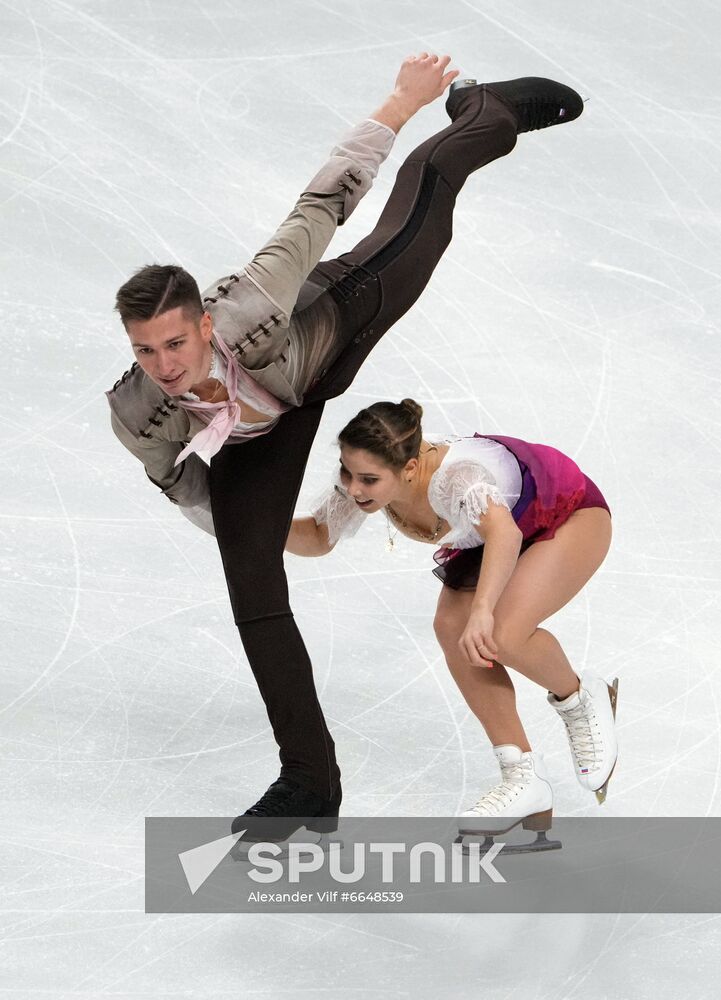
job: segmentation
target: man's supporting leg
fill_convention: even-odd
[[[287,581],[283,563],[284,546],[309,453],[323,410],[323,403],[288,411],[270,433],[238,445],[226,444],[212,460],[210,472],[211,501],[216,534],[224,566],[234,616],[253,673],[266,706],[275,737],[280,749],[281,775],[329,800],[339,793],[339,773],[333,746],[316,694],[311,663],[289,605]]]
[[[349,386],[361,364],[380,337],[409,309],[424,289],[451,238],[453,213],[456,197],[470,173],[513,150],[517,137],[517,118],[509,105],[490,92],[477,88],[456,105],[454,122],[415,149],[400,168],[393,191],[375,229],[351,251],[336,259],[320,263],[311,277],[316,282],[325,282],[341,313],[335,358],[306,396],[307,401],[337,396]]]

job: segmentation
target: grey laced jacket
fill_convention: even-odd
[[[238,363],[262,386],[279,399],[296,406],[302,403],[283,372],[286,361],[283,351],[294,331],[293,311],[305,292],[317,297],[318,287],[302,289],[309,273],[319,262],[338,226],[346,220],[371,186],[378,167],[393,146],[394,132],[370,120],[377,130],[368,144],[368,122],[362,123],[342,140],[296,202],[295,207],[270,240],[241,271],[221,278],[202,293],[203,304],[213,319],[215,335],[222,337],[237,357]],[[107,393],[113,431],[126,448],[142,462],[148,477],[168,499],[182,507],[209,507],[208,466],[194,453],[175,469],[176,457],[197,431],[205,426],[198,417],[182,408],[142,371],[136,361]]]

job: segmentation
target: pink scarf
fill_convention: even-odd
[[[229,397],[227,401],[211,402],[195,401],[178,398],[177,402],[184,409],[198,413],[201,419],[208,422],[208,426],[194,435],[191,441],[177,456],[173,466],[177,466],[191,454],[201,451],[209,457],[215,455],[231,435],[238,438],[249,439],[266,433],[271,429],[267,427],[233,433],[234,427],[241,419],[241,407],[238,401],[238,385],[242,383],[246,401],[270,417],[277,417],[291,408],[289,404],[283,403],[257,383],[246,371],[239,366],[235,357],[222,338],[213,335],[213,345],[227,363],[226,386]]]

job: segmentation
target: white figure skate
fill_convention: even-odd
[[[520,823],[525,830],[537,832],[536,840],[520,844],[504,844],[503,851],[507,854],[556,849],[561,847],[560,842],[547,840],[546,833],[552,826],[553,793],[541,754],[523,751],[515,745],[501,745],[493,748],[501,769],[502,781],[483,795],[473,808],[461,814],[458,824],[459,834],[455,842],[467,845],[467,837],[483,836],[482,854],[494,844],[493,837],[507,832]]]
[[[590,672],[582,675],[579,691],[560,701],[549,692],[548,701],[560,716],[565,724],[578,781],[585,788],[595,792],[598,803],[602,804],[606,800],[607,787],[614,770],[618,754],[615,720],[618,684],[617,677],[610,686],[600,677]]]

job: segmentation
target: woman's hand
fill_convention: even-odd
[[[494,617],[489,609],[481,607],[472,609],[468,621],[459,641],[460,648],[472,665],[491,668],[498,653],[497,647],[493,639]]]

